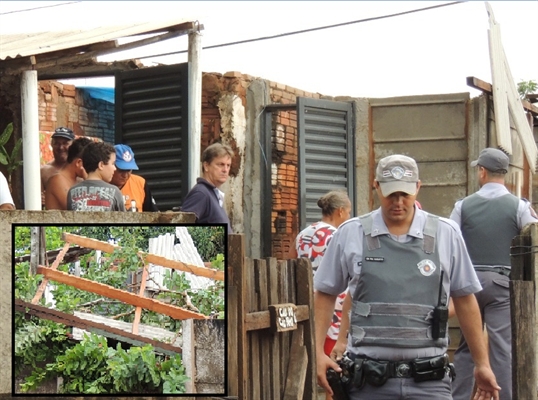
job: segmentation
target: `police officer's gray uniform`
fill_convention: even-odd
[[[373,211],[369,217],[368,236],[360,218],[354,218],[341,225],[334,235],[314,279],[315,289],[335,296],[340,293],[348,286],[353,297],[352,318],[347,349],[351,356],[369,358],[377,360],[406,361],[419,358],[443,355],[448,347],[446,337],[436,341],[431,338],[431,329],[425,331],[419,320],[428,320],[439,290],[433,289],[434,299],[430,298],[433,287],[438,287],[442,275],[442,299],[445,303],[449,296],[458,297],[478,292],[481,287],[466,250],[463,239],[456,224],[444,218],[438,218],[433,236],[435,241],[435,255],[422,252],[428,213],[415,208],[415,214],[408,234],[397,236],[390,233],[382,217],[381,209]],[[450,379],[448,375],[443,379],[417,382],[411,377],[389,378],[382,386],[377,387],[367,384],[360,389],[353,388],[349,393],[351,399],[393,399],[397,398],[430,399],[451,399]],[[392,335],[392,339],[382,340],[376,344],[376,330],[358,321],[363,315],[387,312],[388,308],[374,309],[374,303],[396,303],[398,298],[412,299],[415,291],[423,303],[430,303],[430,310],[421,310],[426,317],[414,318],[412,329],[416,329],[416,335],[409,334],[408,340],[392,340],[406,330],[396,331],[382,327],[379,336]],[[383,267],[384,265],[396,271],[393,278],[383,277],[376,282],[376,266]],[[372,243],[379,239],[382,256],[376,258],[366,248],[369,239]],[[362,269],[370,279],[367,283],[361,281]],[[407,320],[400,315],[388,320]],[[398,258],[394,264],[395,254]]]
[[[511,336],[509,282],[511,241],[527,223],[538,222],[528,201],[511,195],[503,184],[490,182],[483,185],[479,191],[456,203],[450,218],[460,225],[468,250],[483,288],[476,296],[482,316],[488,332],[489,354],[492,369],[501,388],[500,400],[508,400],[512,398],[511,359]],[[453,396],[455,400],[469,400],[473,384],[472,373],[474,366],[468,346],[464,337],[456,351],[454,359],[458,378],[453,384]]]

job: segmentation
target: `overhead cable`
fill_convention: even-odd
[[[64,5],[80,3],[82,1],[75,1],[71,2],[63,2],[58,4],[43,6],[32,8],[17,10],[10,11],[8,12],[0,13],[0,15],[4,15],[29,11],[37,10],[39,9],[55,7],[60,6],[64,6]]]
[[[340,23],[319,27],[290,32],[274,35],[242,40],[233,42],[202,47],[203,50],[211,49],[230,46],[254,42],[279,38],[294,35],[306,33],[349,25],[366,22],[400,16],[429,10],[454,5],[467,2],[468,1],[454,1],[456,2],[447,3],[439,5],[426,7],[397,13],[374,17],[367,18],[348,22]],[[170,52],[147,56],[137,57],[137,59],[143,59],[166,56],[187,53],[189,50],[182,50],[180,51]]]

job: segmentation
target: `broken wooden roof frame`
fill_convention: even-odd
[[[137,253],[144,262],[143,277],[138,295],[129,292],[83,278],[73,276],[57,270],[72,243],[81,247],[111,253],[120,246],[73,234],[64,233],[62,237],[65,243],[51,266],[38,266],[37,273],[42,274],[44,277],[31,303],[25,302],[19,299],[15,299],[15,309],[25,313],[83,329],[135,345],[150,344],[158,351],[168,355],[181,352],[181,348],[174,345],[144,337],[138,334],[138,326],[142,308],[161,313],[176,319],[207,319],[208,317],[202,314],[156,300],[143,297],[145,287],[144,283],[148,275],[148,263],[154,263],[173,269],[212,279],[224,281],[224,271],[197,266],[169,259],[164,257],[142,252]],[[135,306],[135,320],[132,325],[132,333],[117,328],[38,305],[49,280],[69,285],[78,289],[85,290]]]

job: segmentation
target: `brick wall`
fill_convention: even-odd
[[[298,233],[303,227],[299,227],[299,195],[298,156],[297,123],[297,112],[293,111],[274,111],[272,118],[272,171],[271,175],[272,197],[272,211],[271,215],[272,237],[272,256],[283,259],[288,258],[290,249],[294,246],[294,240]],[[280,83],[270,82],[270,99],[273,104],[295,104],[297,96],[320,99],[320,95],[307,92]]]
[[[74,85],[64,84],[56,81],[39,81],[38,92],[39,122],[41,153],[41,164],[52,160],[52,153],[50,149],[50,137],[56,128],[63,126],[72,129],[75,135],[97,137],[109,143],[114,143],[114,104],[100,99],[94,99],[82,90],[76,89]]]

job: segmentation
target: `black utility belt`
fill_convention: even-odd
[[[456,375],[452,364],[449,363],[449,359],[447,354],[426,358],[420,358],[408,361],[390,361],[376,360],[361,356],[357,356],[354,360],[354,375],[353,379],[354,383],[357,387],[362,387],[366,382],[373,386],[381,386],[390,378],[413,378],[415,382],[420,382],[434,380],[442,380],[448,372],[453,379]]]
[[[511,269],[509,267],[495,266],[490,267],[486,266],[476,266],[474,267],[475,271],[488,272],[495,272],[508,277],[510,276]]]

